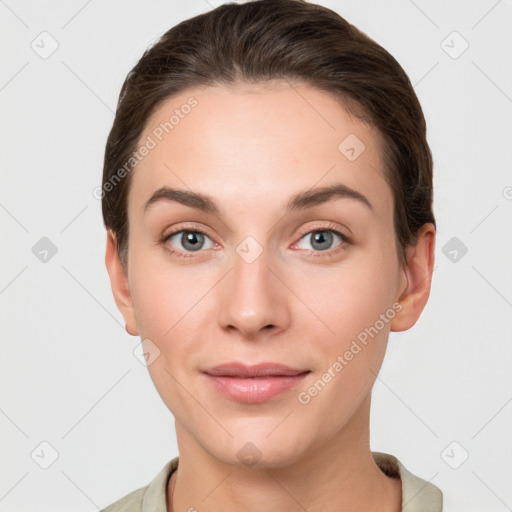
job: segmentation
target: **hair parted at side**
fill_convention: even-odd
[[[435,223],[432,207],[433,199],[432,155],[426,139],[426,124],[420,104],[408,77],[398,62],[383,48],[331,9],[302,0],[256,0],[240,4],[228,3],[177,24],[145,51],[122,85],[114,121],[106,143],[102,184],[102,211],[105,227],[115,234],[119,256],[123,265],[127,270],[128,234],[127,200],[132,173],[127,170],[149,118],[165,100],[189,88],[212,85],[235,85],[241,83],[260,83],[276,79],[301,82],[333,95],[352,113],[376,127],[384,143],[382,158],[386,169],[386,178],[394,194],[394,222],[399,256],[404,263],[404,247],[415,242],[418,230],[427,222]]]

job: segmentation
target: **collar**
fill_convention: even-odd
[[[372,452],[375,462],[384,473],[393,478],[400,478],[402,482],[402,507],[401,512],[442,512],[443,502],[443,495],[439,488],[431,483],[416,476],[406,469],[397,458],[392,455],[381,452]],[[142,500],[141,512],[167,512],[166,494],[167,484],[171,474],[178,468],[179,457],[175,457],[165,465],[151,483],[146,488]]]

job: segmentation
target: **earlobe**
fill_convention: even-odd
[[[405,284],[399,297],[398,300],[402,307],[400,311],[393,319],[390,326],[391,331],[403,331],[412,327],[418,320],[427,302],[430,292],[432,275],[434,262],[435,240],[435,226],[430,223],[425,223],[419,231],[416,243],[406,248],[407,262],[403,268]]]
[[[128,280],[126,273],[120,261],[117,249],[117,241],[113,232],[108,228],[107,234],[105,262],[110,279],[112,292],[117,306],[125,321],[125,328],[128,333],[135,336],[138,335],[134,312],[133,304],[130,292]]]

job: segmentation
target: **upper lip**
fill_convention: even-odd
[[[294,368],[278,363],[267,362],[254,365],[248,365],[238,362],[232,362],[215,366],[204,370],[204,373],[214,376],[223,376],[247,378],[253,377],[272,376],[295,376],[309,371],[310,370]]]

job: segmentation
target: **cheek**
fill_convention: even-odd
[[[342,345],[375,323],[393,304],[396,285],[397,273],[392,259],[379,256],[377,252],[364,254],[361,251],[361,256],[353,258],[335,267],[311,267],[295,280],[295,288],[306,306],[313,312],[312,319],[319,334],[324,333],[320,338],[330,343],[335,342]]]
[[[149,345],[157,355],[148,366],[148,371],[157,391],[168,408],[174,412],[190,401],[190,397],[183,387],[192,365],[191,355],[201,351],[200,345],[201,337],[199,317],[205,314],[204,309],[207,302],[205,293],[212,285],[212,277],[191,272],[156,264],[134,257],[132,261],[131,290],[136,320],[141,340]]]
[[[322,417],[322,428],[327,432],[333,432],[353,415],[371,390],[385,355],[390,324],[395,314],[393,307],[393,272],[391,266],[386,270],[385,262],[380,261],[378,265],[361,261],[361,265],[347,266],[338,272],[326,271],[321,280],[325,285],[322,289],[316,287],[308,292],[309,304],[313,306],[327,328],[320,326],[306,326],[314,339],[313,350],[320,355],[321,362],[315,380],[302,389],[297,400],[305,417],[311,422],[310,428],[319,428],[315,422]],[[325,411],[331,411],[326,416]]]
[[[315,339],[318,348],[322,347],[327,355],[330,347],[341,349],[361,332],[375,324],[381,314],[391,307],[397,273],[388,246],[362,250],[336,265],[323,265],[300,262],[282,270],[283,277],[299,300],[290,299],[288,306],[291,316],[291,329],[302,323]],[[136,251],[131,255],[130,286],[139,333],[142,339],[149,338],[158,344],[166,342],[162,349],[179,350],[171,340],[180,339],[178,346],[185,350],[192,341],[201,338],[201,328],[210,326],[215,320],[217,305],[212,303],[221,270],[207,265],[192,265],[171,263],[157,251]],[[393,249],[393,242],[389,241],[388,245]]]
[[[136,251],[131,255],[130,266],[130,290],[140,336],[159,339],[170,337],[183,321],[187,320],[187,315],[199,302],[213,282],[213,277],[206,267],[201,269],[169,262],[163,248]]]

